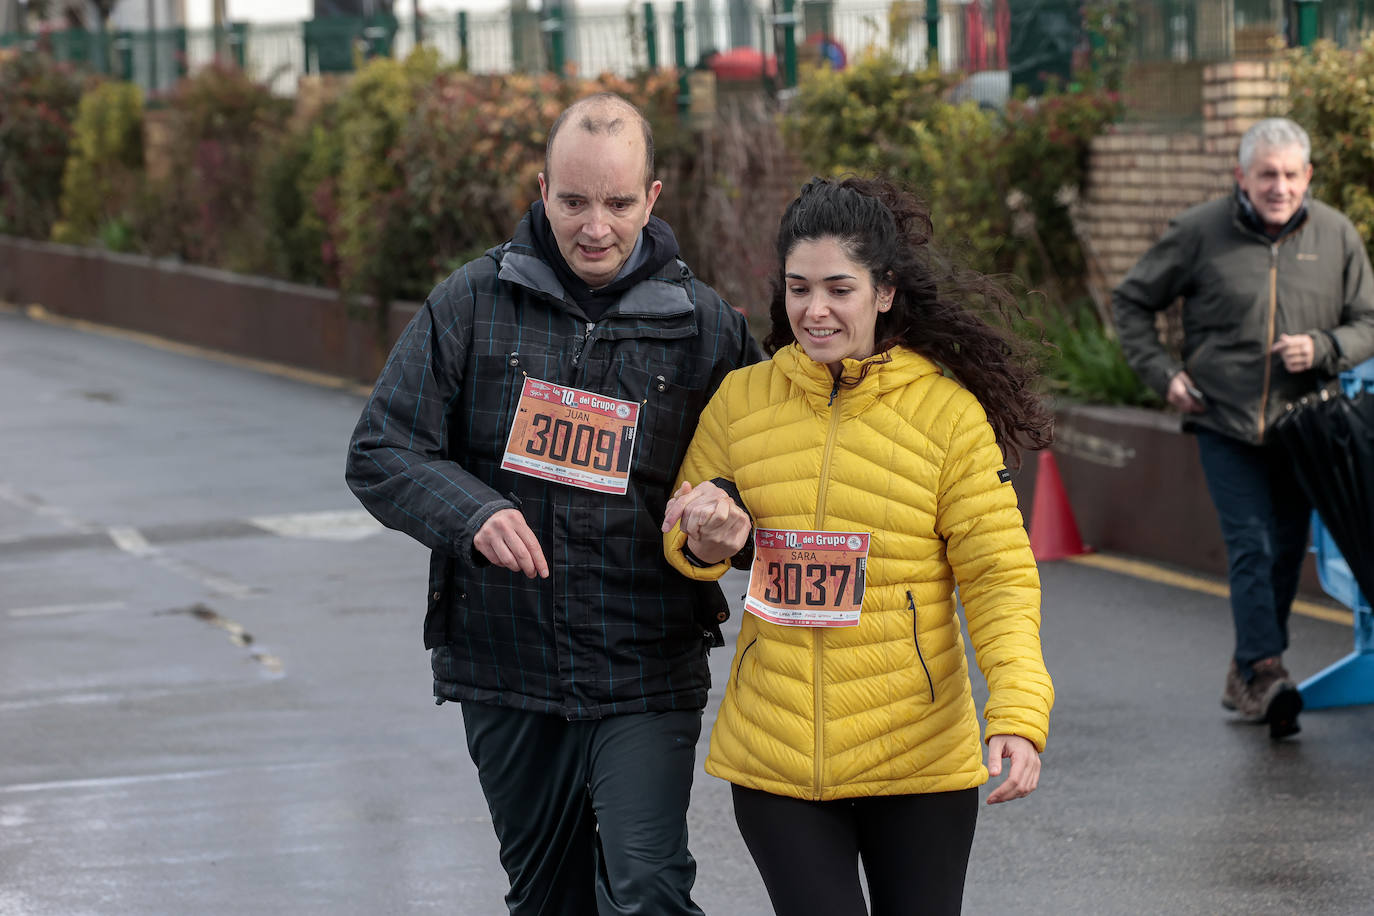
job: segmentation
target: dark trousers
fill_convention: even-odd
[[[1235,659],[1243,676],[1249,680],[1253,662],[1282,653],[1288,646],[1288,620],[1297,589],[1308,540],[1311,506],[1293,473],[1287,455],[1278,447],[1253,445],[1205,430],[1197,432],[1200,458],[1227,550],[1230,596],[1236,638]]]
[[[978,794],[976,789],[939,793],[871,797],[822,802],[793,799],[734,785],[733,796],[737,824],[762,877],[777,916],[867,916],[858,870],[861,859],[874,916],[956,916],[961,910],[965,876],[977,818]]]
[[[703,916],[690,896],[697,866],[688,851],[685,818],[695,766],[695,749],[701,726],[701,711],[632,714],[582,721],[468,702],[461,703],[469,751],[475,763],[500,845],[500,858],[511,885],[505,901],[511,914],[530,916]]]

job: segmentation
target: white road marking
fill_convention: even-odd
[[[7,611],[7,616],[15,618],[66,615],[71,614],[93,613],[123,610],[128,606],[122,601],[110,601],[79,604],[67,604],[18,608]]]
[[[154,555],[160,552],[150,544],[136,528],[128,527],[111,527],[107,529],[107,533],[116,546],[128,553],[142,557]]]
[[[363,762],[395,760],[397,755],[368,755],[343,759],[221,768],[98,778],[88,778],[17,784],[0,787],[0,795],[52,791],[114,788],[163,782],[177,782],[261,772],[286,772],[356,766]]]
[[[252,517],[250,523],[269,532],[285,537],[340,541],[360,540],[382,530],[382,526],[365,510],[339,510]]]
[[[219,692],[224,689],[222,684],[214,683],[193,688],[181,687],[170,689],[150,689],[117,691],[99,691],[79,693],[65,693],[54,696],[43,696],[24,699],[0,700],[0,713],[16,712],[58,706],[83,706],[106,705],[153,700],[169,697],[184,698],[190,693]]]
[[[48,504],[38,497],[18,490],[0,481],[0,500],[32,512],[38,516],[53,520],[62,526],[78,533],[93,533],[100,530],[98,526],[77,516],[66,509]]]
[[[260,590],[166,553],[150,543],[135,527],[109,527],[106,532],[114,544],[134,556],[148,559],[165,569],[198,583],[217,595],[243,599],[257,594]]]
[[[11,794],[55,790],[84,789],[98,789],[163,782],[174,782],[217,777],[239,773],[261,771],[286,771],[336,765],[347,761],[331,761],[322,763],[291,764],[260,767],[223,768],[129,776],[64,780],[0,786],[0,794]]]

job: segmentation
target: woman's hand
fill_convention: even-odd
[[[663,529],[665,533],[678,523],[687,538],[687,548],[703,563],[714,564],[734,556],[745,544],[752,529],[752,520],[725,491],[707,481],[694,487],[685,481],[667,504]]]
[[[987,804],[993,804],[1025,797],[1037,788],[1042,763],[1034,745],[1027,739],[1014,735],[993,735],[988,740],[988,761],[987,766],[990,776],[995,777],[1002,773],[1002,759],[1009,758],[1011,762],[1010,771],[1005,780],[987,797]]]

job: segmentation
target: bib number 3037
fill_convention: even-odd
[[[502,468],[538,478],[603,493],[626,494],[641,405],[579,389],[527,378],[524,383],[502,462]]]
[[[816,627],[844,627],[858,625],[862,603],[870,538],[869,533],[788,530],[759,528],[754,531],[755,551],[745,609],[763,619],[781,625]]]

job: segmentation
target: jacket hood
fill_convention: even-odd
[[[1276,241],[1283,238],[1301,227],[1307,216],[1310,192],[1305,193],[1303,199],[1298,208],[1277,234],[1270,233],[1245,191],[1237,183],[1234,187],[1234,207],[1235,217],[1242,227],[1250,231]]]
[[[848,413],[857,412],[887,392],[903,387],[923,376],[940,373],[939,368],[929,359],[905,347],[897,346],[863,360],[845,358],[838,388],[828,366],[818,362],[807,355],[799,343],[794,342],[775,353],[772,360],[788,379],[803,391],[816,409],[828,409],[834,396],[843,400]]]
[[[669,317],[693,312],[693,302],[685,286],[695,276],[688,266],[677,257],[676,240],[666,223],[653,217],[643,237],[647,243],[656,221],[666,231],[671,257],[661,258],[663,249],[654,248],[659,254],[648,258],[627,275],[596,291],[596,295],[607,297],[607,308],[615,308],[622,315]],[[552,300],[581,307],[586,298],[578,299],[564,282],[566,278],[546,259],[543,247],[535,238],[533,205],[520,222],[510,241],[485,252],[499,265],[498,276],[500,280],[516,284]],[[671,285],[668,289],[658,282],[651,287],[644,282],[657,280]],[[554,250],[562,264],[561,254]]]
[[[679,255],[679,247],[671,226],[653,215],[639,235],[636,247],[619,276],[604,286],[592,288],[568,265],[560,250],[541,200],[535,200],[527,213],[529,237],[537,255],[550,266],[568,296],[586,308],[600,311],[620,293],[658,272]]]

